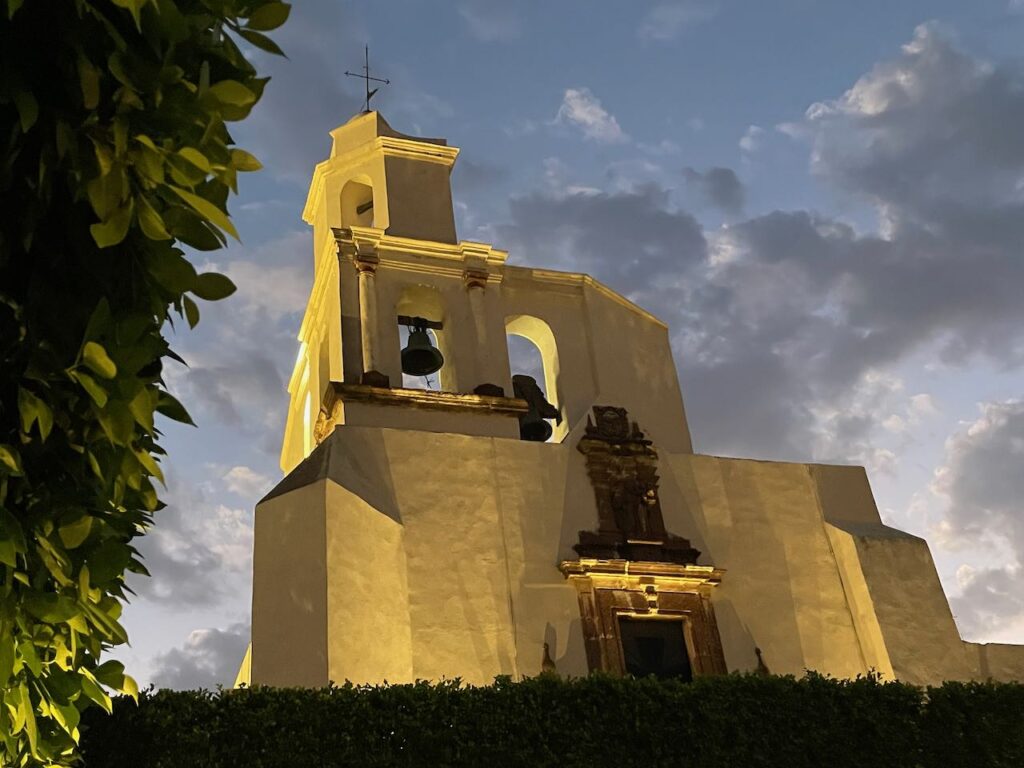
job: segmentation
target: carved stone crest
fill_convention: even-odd
[[[693,564],[700,553],[685,539],[668,533],[665,528],[658,491],[657,454],[636,423],[630,421],[624,407],[594,406],[593,419],[589,416],[584,436],[576,447],[586,458],[588,475],[594,489],[599,518],[597,531],[580,531],[580,541],[574,548],[582,558],[615,559]]]

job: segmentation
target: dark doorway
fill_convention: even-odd
[[[692,680],[692,672],[681,620],[619,618],[619,625],[626,672],[635,677],[645,677],[651,675],[661,678],[675,678],[687,681]]]

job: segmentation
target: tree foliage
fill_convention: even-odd
[[[196,299],[219,300],[235,290],[229,279],[216,273],[198,274],[178,244],[211,251],[236,234],[225,207],[240,172],[258,170],[256,158],[234,145],[225,123],[246,117],[266,86],[238,45],[281,53],[265,32],[285,22],[290,6],[276,0],[0,0],[0,290],[0,765],[64,765],[73,762],[81,712],[93,705],[111,710],[110,690],[136,695],[135,685],[119,662],[101,659],[107,649],[127,641],[119,619],[126,597],[125,572],[145,572],[132,540],[145,532],[160,504],[156,482],[162,481],[157,414],[190,424],[186,409],[167,392],[162,376],[164,358],[176,358],[162,332],[176,315],[193,327],[200,317]]]

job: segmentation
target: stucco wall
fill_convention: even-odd
[[[326,586],[327,559],[325,513],[326,501],[325,480],[318,480],[280,497],[263,502],[257,507],[254,543],[251,677],[255,684],[321,686],[328,682],[327,651],[327,624],[328,618]]]
[[[562,444],[541,444],[487,437],[347,426],[338,428],[304,465],[318,471],[258,507],[255,569],[253,682],[301,681],[288,666],[301,646],[320,659],[316,631],[326,632],[330,679],[362,681],[453,678],[484,684],[497,675],[538,674],[546,641],[561,673],[580,675],[587,671],[576,595],[556,568],[559,560],[572,558],[578,530],[597,525],[594,498],[574,433]],[[661,502],[668,529],[691,539],[703,553],[699,563],[727,569],[722,584],[711,593],[729,670],[753,670],[758,646],[772,672],[800,674],[805,668],[847,678],[873,669],[917,683],[980,676],[981,652],[961,644],[923,541],[880,525],[863,470],[661,453]],[[984,661],[994,678],[1020,675],[1016,653],[989,646]],[[316,603],[328,614],[320,625],[296,607]],[[320,545],[326,555],[326,574],[314,551]],[[280,629],[298,618],[303,630]],[[295,599],[306,588],[315,600]]]

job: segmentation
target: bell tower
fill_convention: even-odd
[[[314,283],[299,335],[300,350],[289,385],[290,403],[281,456],[282,470],[291,471],[339,424],[409,429],[493,437],[561,440],[583,417],[601,388],[630,389],[631,399],[643,400],[642,391],[655,387],[654,401],[674,403],[674,443],[688,451],[689,439],[674,370],[670,365],[648,381],[625,381],[615,373],[625,359],[645,354],[651,343],[668,349],[664,325],[587,276],[506,266],[507,253],[485,243],[457,240],[449,178],[459,151],[442,139],[417,138],[396,132],[378,112],[364,112],[333,131],[330,157],[316,166],[303,216],[314,235]],[[545,365],[541,382],[511,370],[506,341],[508,334],[524,336],[535,344]],[[419,358],[444,362],[425,387],[403,385],[403,375],[425,370],[410,361]],[[618,347],[623,357],[608,366],[602,359]],[[410,345],[402,352],[403,328],[411,328]],[[625,327],[611,316],[626,311]]]

